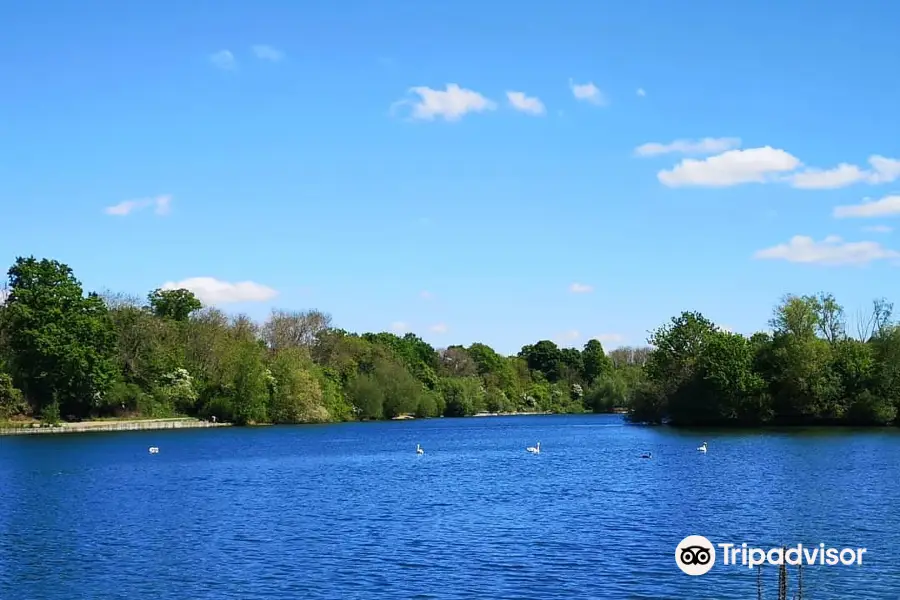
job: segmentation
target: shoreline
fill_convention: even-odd
[[[20,435],[52,435],[180,429],[197,429],[223,427],[238,427],[232,423],[207,421],[191,417],[173,417],[175,418],[117,419],[63,423],[51,426],[40,422],[24,422],[12,427],[0,424],[0,437]],[[754,425],[721,423],[717,424],[691,425],[664,423],[629,423],[637,427],[660,427],[680,431],[768,431],[773,432],[811,430],[885,430],[900,433],[900,428],[892,425],[877,426],[822,422],[816,423],[758,424]],[[567,413],[539,412],[506,412],[494,413],[484,412],[457,418],[473,418],[527,416],[572,416]],[[441,419],[446,417],[417,417],[410,415],[400,415],[390,419],[349,421],[360,423]],[[337,425],[349,422],[329,422],[325,423],[297,423],[291,425]],[[624,417],[624,413],[616,411],[608,413],[579,413],[586,415],[613,415]],[[269,423],[245,425],[250,428],[276,425]]]
[[[50,426],[38,423],[25,424],[14,427],[0,427],[0,436],[27,435],[54,435],[101,432],[116,432],[176,429],[193,429],[219,427],[231,427],[232,423],[225,423],[206,421],[188,417],[184,418],[148,419],[113,420],[105,421],[86,421],[75,423],[64,423]]]
[[[524,416],[547,415],[557,414],[550,411],[543,412],[535,411],[531,411],[529,412],[482,412],[471,415],[468,416],[473,417],[489,417],[512,416]]]
[[[220,427],[234,427],[232,423],[214,422],[188,417],[177,417],[175,418],[147,419],[133,419],[88,421],[50,425],[38,422],[23,423],[17,426],[0,426],[0,437],[18,435],[55,435],[85,433],[143,431],[173,429],[194,429]],[[517,416],[535,416],[557,414],[552,412],[519,412],[489,413],[485,412],[466,416],[461,418]],[[428,420],[410,415],[403,415],[383,421],[414,420]],[[267,423],[250,425],[247,427],[254,427],[272,425]]]

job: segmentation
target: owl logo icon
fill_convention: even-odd
[[[692,535],[683,539],[676,548],[675,557],[677,566],[686,574],[692,576],[697,576],[705,574],[712,568],[715,563],[715,547],[708,539],[702,536]]]

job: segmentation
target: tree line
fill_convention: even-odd
[[[651,334],[648,341],[654,348],[644,366],[644,379],[632,399],[630,418],[639,422],[684,425],[804,425],[808,424],[873,425],[896,424],[900,402],[900,327],[892,321],[892,305],[884,299],[874,300],[871,311],[857,316],[854,336],[850,333],[844,309],[831,294],[821,293],[814,295],[786,295],[774,309],[769,330],[748,337],[723,330],[697,312],[684,312]]]
[[[194,416],[237,423],[307,423],[390,418],[406,414],[421,417],[464,416],[482,412],[626,412],[632,422],[683,425],[847,424],[876,425],[896,423],[900,401],[900,328],[892,320],[892,304],[875,300],[871,313],[857,320],[856,335],[850,335],[844,310],[830,294],[785,297],[774,309],[769,331],[746,336],[727,331],[696,312],[684,312],[650,334],[647,347],[625,347],[606,352],[597,339],[580,348],[562,348],[548,339],[524,346],[515,356],[504,356],[483,343],[437,349],[414,334],[353,333],[334,327],[328,314],[317,311],[273,311],[263,323],[205,306],[189,290],[152,290],[144,300],[111,293],[85,293],[70,267],[55,260],[18,257],[8,272],[8,290],[0,311],[0,421],[35,418],[50,422],[98,417],[145,417]]]
[[[317,311],[275,311],[260,325],[244,315],[230,316],[213,307],[205,307],[189,290],[153,290],[144,300],[111,293],[85,293],[70,267],[55,260],[18,257],[8,272],[8,290],[0,311],[0,421],[32,417],[51,422],[97,417],[124,416],[164,417],[184,415],[242,423],[303,423],[390,418],[406,414],[421,417],[464,416],[482,412],[608,412],[626,408],[643,375],[642,366],[650,351],[644,348],[622,348],[607,354],[599,341],[591,340],[581,349],[561,348],[547,339],[525,347],[515,356],[504,356],[482,343],[436,349],[414,334],[352,333],[334,327],[328,314]]]

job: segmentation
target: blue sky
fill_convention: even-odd
[[[190,281],[199,294],[227,310],[263,318],[272,307],[323,310],[349,330],[412,329],[437,346],[482,341],[510,354],[539,338],[580,345],[598,335],[609,346],[644,343],[647,331],[687,308],[743,333],[764,328],[773,305],[784,293],[833,292],[852,314],[876,297],[897,298],[897,242],[891,229],[900,213],[900,145],[896,124],[900,85],[893,75],[900,46],[894,28],[900,9],[886,2],[757,2],[745,5],[700,0],[678,4],[660,1],[535,3],[529,7],[461,1],[442,5],[408,1],[204,2],[107,3],[88,0],[22,3],[6,10],[0,45],[0,203],[0,260],[32,254],[68,262],[88,289],[109,288],[142,296],[165,283]]]

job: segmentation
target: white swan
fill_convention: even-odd
[[[416,453],[420,455],[423,454],[424,454],[424,450],[421,448],[420,444],[417,444]]]
[[[526,448],[527,452],[535,454],[540,453],[540,442],[539,442],[533,447],[528,447]]]
[[[699,451],[705,453],[707,452],[707,443],[708,442],[704,441],[701,446],[696,449]]]
[[[149,453],[154,454],[158,453],[159,452],[159,448],[157,447],[150,447],[149,449]]]

